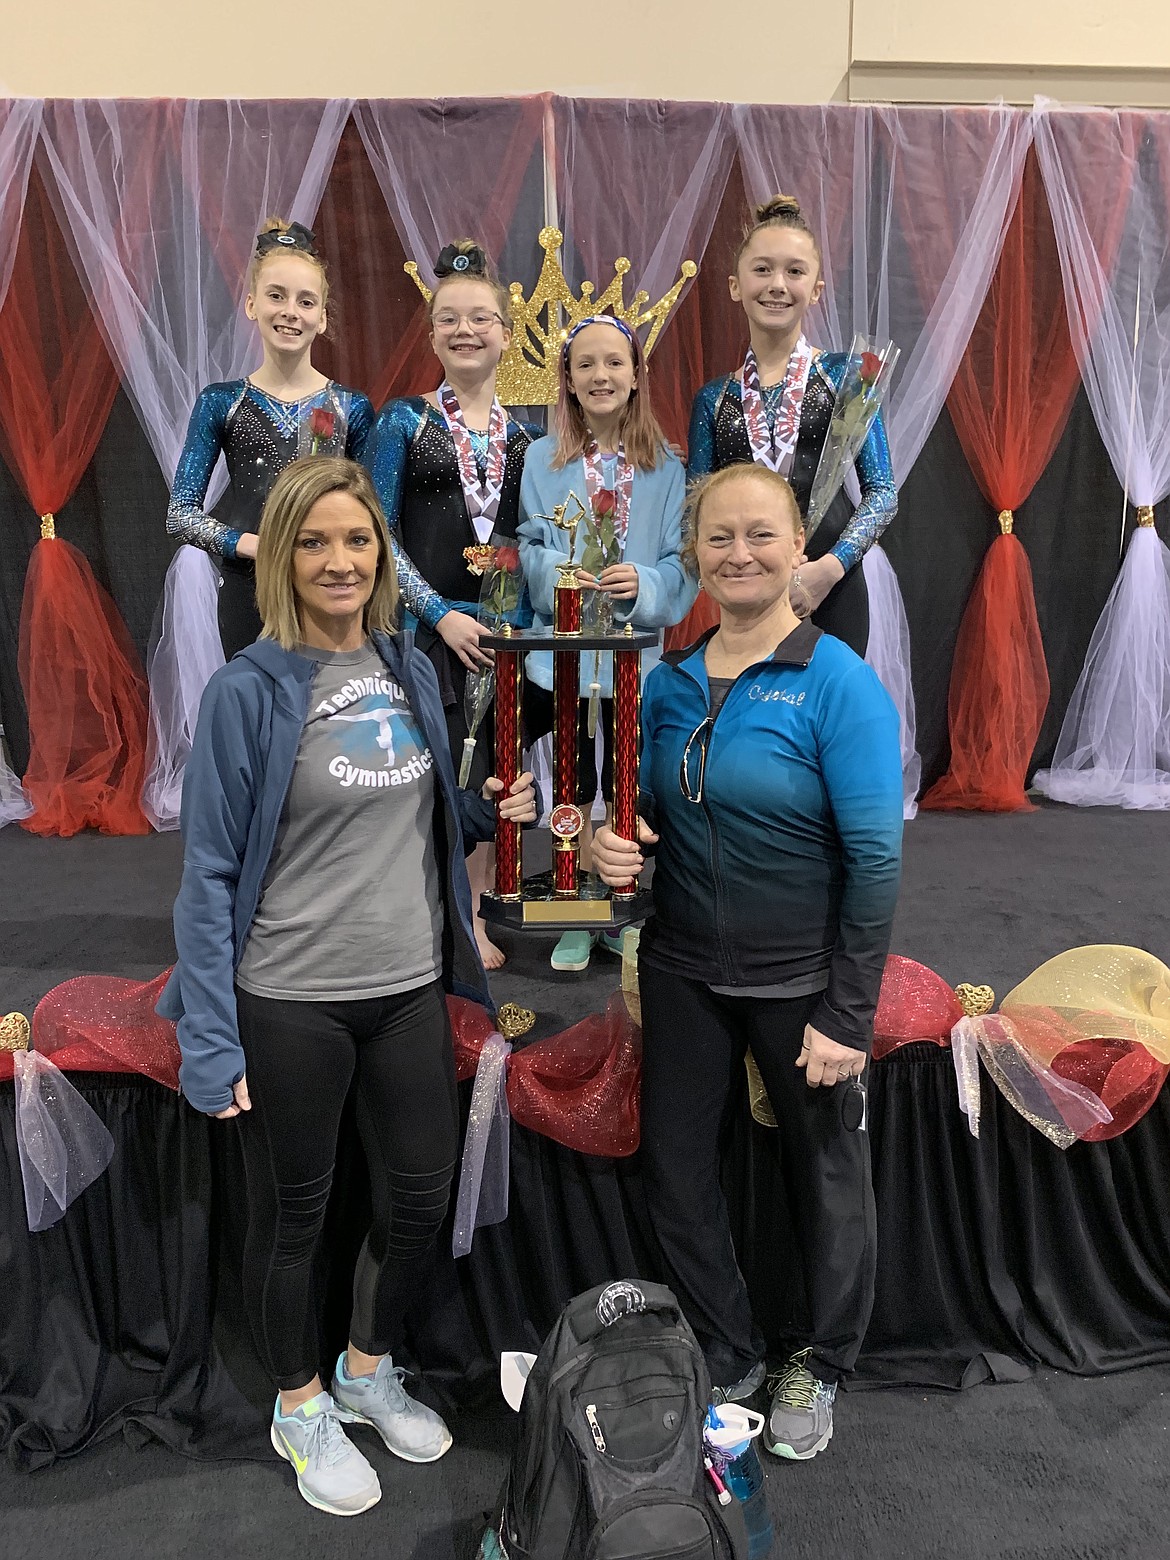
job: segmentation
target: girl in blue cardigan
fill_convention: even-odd
[[[526,453],[520,493],[520,553],[534,611],[534,627],[551,626],[557,563],[568,555],[568,536],[549,520],[554,508],[574,493],[598,516],[611,517],[617,560],[581,577],[587,587],[604,594],[617,627],[631,621],[636,630],[660,630],[683,619],[697,592],[679,557],[685,478],[682,463],[669,447],[651,408],[645,355],[631,328],[613,316],[593,316],[579,322],[568,335],[562,355],[554,434],[532,444]],[[588,814],[597,792],[595,741],[587,734],[590,684],[598,683],[604,754],[601,782],[606,795],[612,790],[612,656],[582,655],[577,801]],[[528,656],[525,713],[528,741],[533,742],[552,729],[552,653],[535,651]],[[553,968],[580,971],[588,966],[593,938],[587,931],[571,931],[562,936],[552,956]],[[590,831],[587,823],[581,841],[583,867],[590,865]],[[643,652],[643,676],[658,659],[658,647]]]

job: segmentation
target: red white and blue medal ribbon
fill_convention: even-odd
[[[614,531],[623,555],[627,538],[634,474],[633,465],[625,459],[623,446],[619,443],[616,458],[616,467],[613,487],[614,501]],[[591,508],[596,515],[596,500],[605,488],[602,455],[595,439],[584,452],[583,457],[586,486]]]
[[[815,352],[802,334],[789,360],[779,405],[770,430],[760,386],[757,362],[753,350],[749,347],[740,376],[742,405],[753,461],[783,475],[790,471],[799,431],[802,405]]]
[[[482,480],[477,467],[473,444],[457,396],[448,382],[444,381],[437,392],[439,406],[453,441],[467,513],[479,542],[485,544],[490,542],[501,497],[507,453],[507,418],[498,400],[493,400],[489,421],[487,458]]]

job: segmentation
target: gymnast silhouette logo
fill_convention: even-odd
[[[387,678],[360,679],[361,687],[349,685],[317,708],[328,719],[333,754],[328,763],[328,773],[344,788],[380,789],[415,783],[432,767],[433,759],[410,712],[401,689]],[[349,728],[345,736],[333,723]],[[358,708],[373,696],[378,701]]]

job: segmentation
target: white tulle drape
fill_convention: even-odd
[[[42,140],[61,221],[122,379],[168,483],[174,474],[194,399],[205,384],[239,377],[259,363],[259,342],[242,306],[255,232],[268,215],[312,223],[351,107],[349,99],[287,102],[191,101],[169,103],[125,101],[56,101],[46,108]],[[206,553],[183,546],[168,571],[163,608],[163,634],[151,657],[151,753],[142,806],[157,829],[175,828],[193,720],[207,675],[222,661],[215,614],[216,571]],[[206,499],[210,508],[227,483],[221,462]]]
[[[34,99],[0,100],[0,304],[2,308],[11,278],[31,164],[42,114],[42,102]],[[0,827],[30,815],[32,809],[16,775],[9,766],[0,749]]]
[[[1165,115],[1128,112],[1065,113],[1049,103],[1037,105],[1036,145],[1059,249],[1072,338],[1094,417],[1119,480],[1133,504],[1151,507],[1170,494],[1170,126]],[[1065,716],[1050,769],[1036,774],[1035,786],[1058,802],[1161,810],[1170,807],[1170,554],[1149,525],[1133,531],[1120,573],[1095,629],[1078,684]],[[1110,205],[1102,189],[1102,168],[1133,181],[1118,243],[1109,244]],[[1101,524],[1122,526],[1122,517],[1102,513]]]
[[[811,340],[830,350],[845,350],[857,332],[895,341],[903,353],[885,413],[896,479],[903,484],[939,415],[987,292],[1013,210],[1032,133],[1030,113],[1001,106],[977,109],[738,105],[732,111],[749,200],[761,201],[780,191],[799,198],[821,246],[825,291],[807,326]],[[876,561],[866,570],[872,596],[870,658],[900,707],[908,818],[919,778],[904,610],[894,574]]]
[[[560,98],[555,100],[555,179],[558,209],[565,238],[565,271],[575,285],[589,278],[600,293],[612,278],[614,261],[620,256],[631,260],[625,299],[644,289],[653,304],[677,282],[682,261],[703,259],[736,152],[728,104]]]

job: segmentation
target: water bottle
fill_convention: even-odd
[[[740,1503],[748,1539],[748,1560],[762,1560],[771,1554],[774,1540],[774,1529],[767,1503],[763,1469],[753,1441],[750,1439],[727,1451],[730,1458],[723,1475],[724,1482]]]

